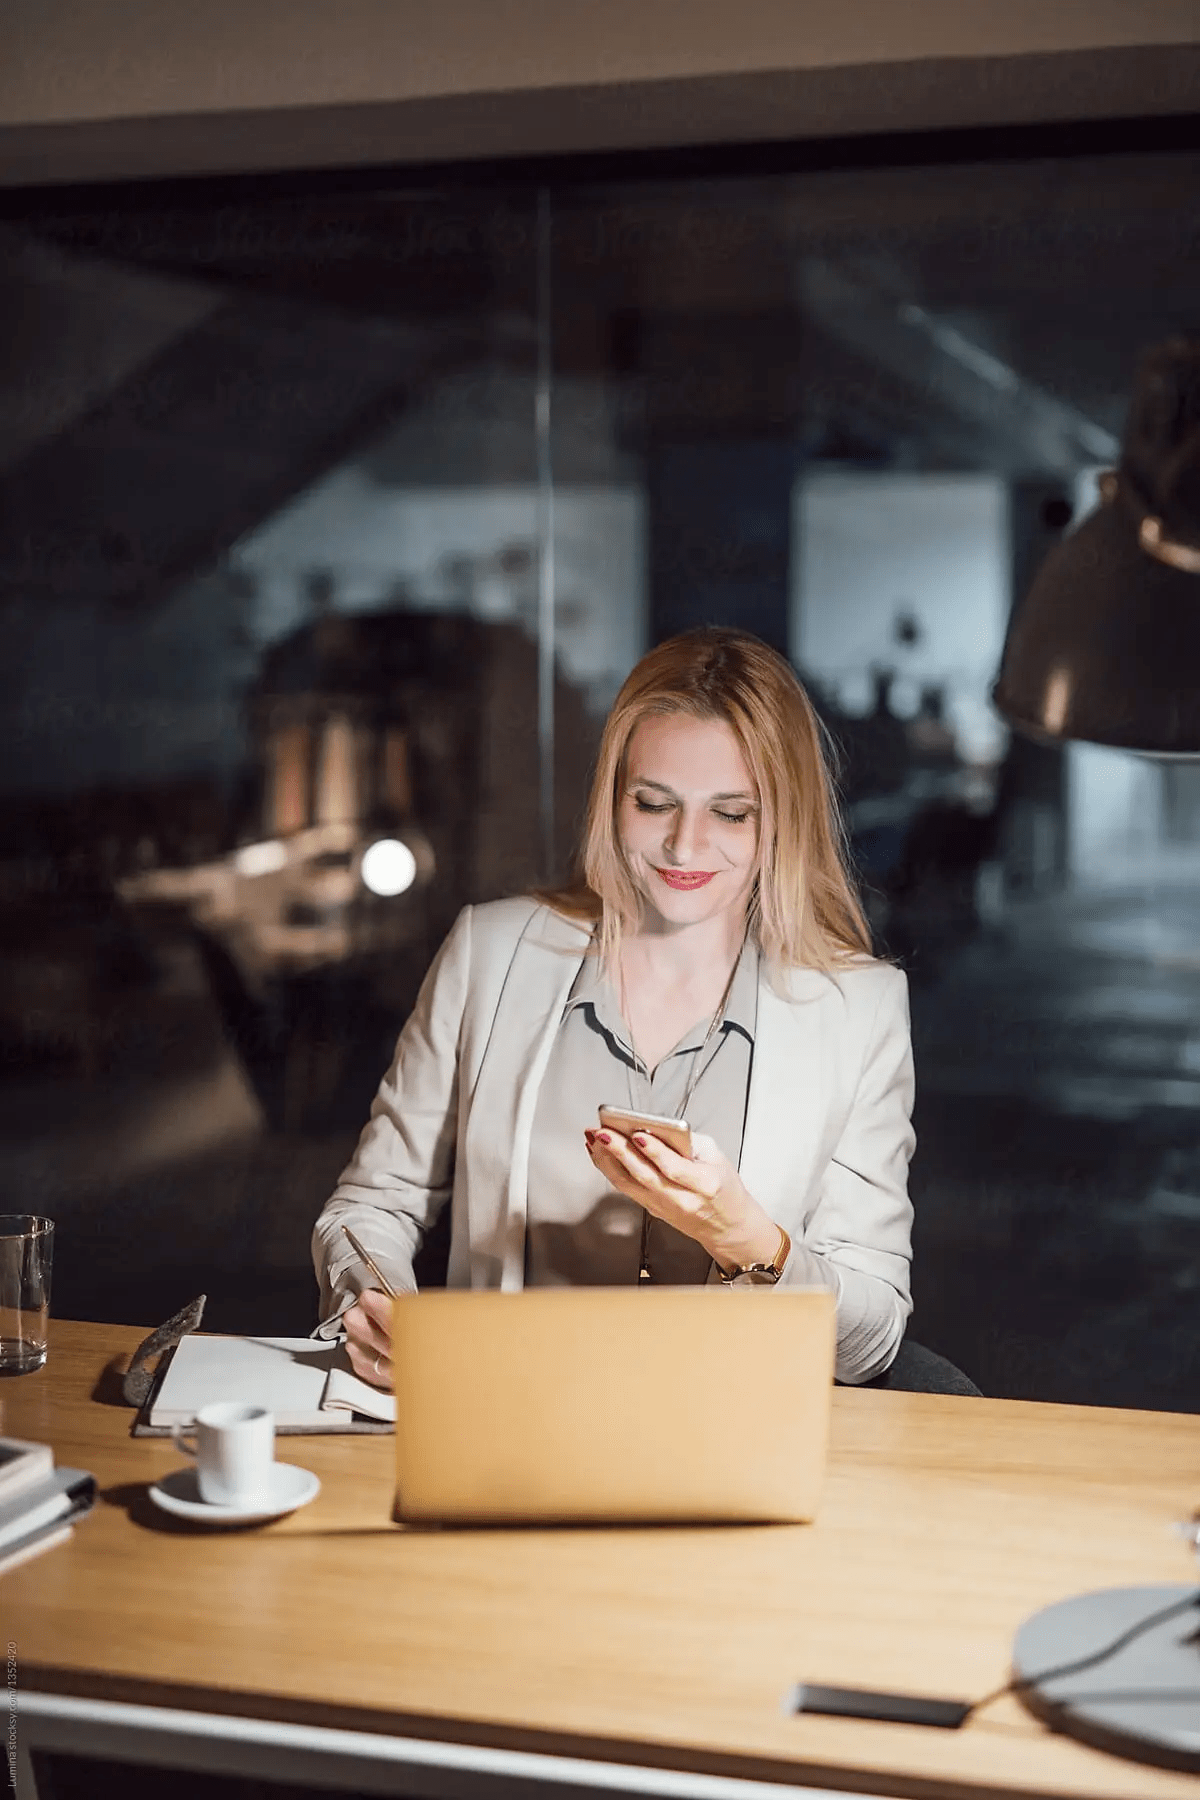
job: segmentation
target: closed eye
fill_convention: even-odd
[[[674,802],[656,803],[638,796],[634,801],[636,809],[641,813],[660,815],[674,809]],[[752,816],[752,809],[748,808],[736,813],[713,807],[714,816],[726,823],[738,826],[749,821]]]

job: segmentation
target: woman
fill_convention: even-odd
[[[389,1305],[340,1229],[347,1224],[397,1290],[413,1290],[413,1255],[443,1205],[451,1205],[450,1286],[515,1288],[552,1283],[701,1282],[827,1287],[837,1295],[839,1379],[861,1383],[889,1368],[908,1318],[911,1210],[906,1189],[913,1080],[905,977],[871,956],[869,934],[847,873],[819,724],[787,662],[752,636],[710,628],[659,645],[628,676],[604,729],[586,820],[580,882],[567,890],[464,909],[429,972],[352,1160],[314,1229],[314,1255],[322,1296],[322,1336],[344,1329],[354,1369],[373,1384],[390,1385]],[[689,1119],[693,1155],[677,1154],[651,1134],[598,1128],[599,1105]]]

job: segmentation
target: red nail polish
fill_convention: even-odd
[[[640,1148],[644,1148],[648,1140],[646,1134],[639,1133],[633,1135],[632,1142]]]
[[[607,1132],[600,1132],[597,1134],[599,1142],[605,1145],[608,1145],[613,1141]]]

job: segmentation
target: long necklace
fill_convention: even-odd
[[[724,989],[701,1042],[693,1054],[692,1062],[678,1116],[686,1119],[687,1109],[702,1070],[705,1051],[723,1020],[745,943],[744,939],[734,960]],[[652,1214],[643,1208],[640,1242],[639,1285],[651,1282],[652,1278],[648,1263],[649,1238]],[[630,1046],[635,1056],[623,967],[618,965],[621,1009],[623,1018],[630,1034]],[[626,1063],[627,1087],[631,1109],[637,1112],[630,1065]]]

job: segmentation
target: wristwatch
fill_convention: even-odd
[[[773,1260],[769,1263],[757,1263],[740,1266],[728,1271],[716,1264],[721,1282],[725,1285],[773,1285],[778,1282],[791,1250],[791,1240],[785,1229],[780,1225],[780,1245]]]

